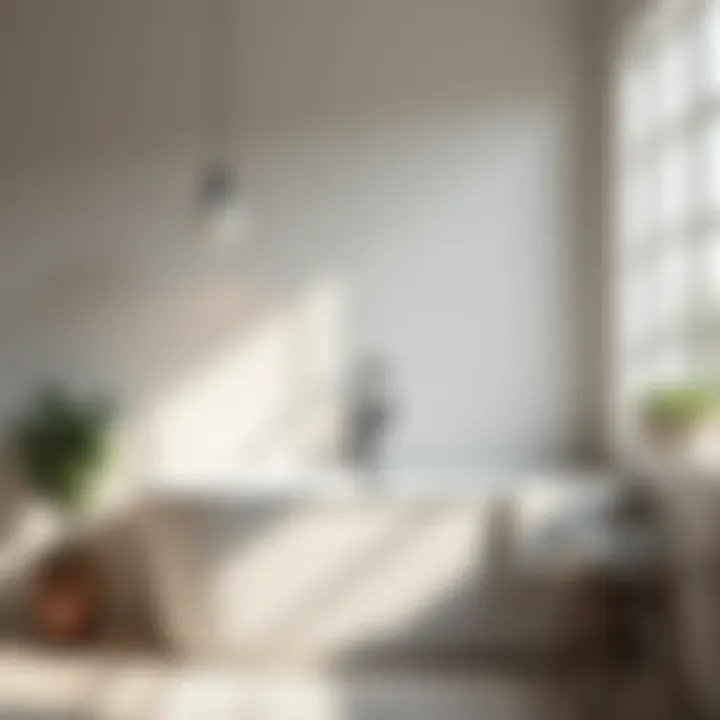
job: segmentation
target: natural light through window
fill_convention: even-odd
[[[630,402],[652,383],[673,382],[692,377],[714,382],[720,381],[720,2],[716,0],[658,0],[646,4],[642,13],[624,25],[615,50],[615,114],[617,251],[616,255],[617,319],[617,418],[621,439],[627,436]]]
[[[332,279],[320,280],[244,332],[222,352],[176,387],[153,408],[151,424],[153,454],[149,461],[153,474],[159,477],[233,477],[242,472],[280,472],[310,464],[314,467],[337,461],[338,449],[340,386],[343,358],[342,350],[343,304],[341,286]]]

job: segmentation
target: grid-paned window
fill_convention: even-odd
[[[652,383],[703,377],[720,380],[720,0],[658,0],[646,3],[642,12],[622,22],[615,47],[615,115],[616,261],[617,395],[620,409],[629,407],[628,401]]]

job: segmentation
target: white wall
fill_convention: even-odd
[[[165,456],[189,451],[197,470],[224,451],[223,466],[256,453],[247,420],[242,442],[225,431],[222,449],[213,441],[188,450],[203,429],[236,425],[256,380],[235,384],[232,394],[215,382],[213,400],[192,409],[190,400],[217,362],[224,366],[271,322],[297,311],[296,299],[332,287],[333,325],[313,347],[333,337],[335,362],[305,364],[320,374],[325,367],[334,393],[346,358],[367,352],[384,354],[392,366],[399,411],[387,461],[397,468],[437,466],[526,467],[568,459],[592,432],[587,377],[581,367],[587,300],[578,280],[588,235],[580,230],[583,40],[580,15],[571,0],[243,0],[237,14],[237,155],[253,217],[247,248],[224,258],[209,258],[191,243],[193,183],[205,163],[203,116],[206,7],[200,0],[74,0],[42,4],[3,0],[0,27],[0,240],[3,249],[0,270],[0,399],[5,413],[38,377],[58,373],[73,380],[118,389],[141,437],[159,425]],[[269,418],[283,402],[268,399],[274,388],[296,383],[295,353],[286,338],[260,400]],[[176,425],[156,410],[179,405],[185,418]],[[290,331],[304,338],[303,324]]]

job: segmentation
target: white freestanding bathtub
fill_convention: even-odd
[[[345,660],[363,659],[377,652],[422,653],[473,653],[497,646],[538,649],[538,643],[553,645],[562,624],[562,598],[517,586],[517,528],[512,525],[505,496],[494,491],[448,496],[359,492],[336,478],[326,483],[265,484],[257,491],[237,480],[171,481],[154,484],[142,512],[158,619],[167,638],[183,653],[221,653],[243,658],[303,658]]]

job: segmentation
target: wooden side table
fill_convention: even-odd
[[[569,569],[570,577],[566,579],[569,594],[568,631],[569,653],[578,682],[581,717],[604,719],[619,717],[659,719],[691,718],[697,716],[682,658],[676,589],[671,564],[652,568],[619,568],[611,566],[579,566]]]

